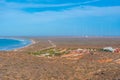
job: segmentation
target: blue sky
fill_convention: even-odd
[[[84,35],[93,36],[120,36],[120,0],[0,0],[0,36],[86,36]]]

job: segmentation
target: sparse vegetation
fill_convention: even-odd
[[[120,54],[118,53],[114,53],[103,51],[98,51],[109,43],[110,43],[111,46],[115,46],[119,47],[118,45],[120,41],[120,39],[107,39],[101,41],[101,39],[96,40],[92,39],[83,40],[81,39],[76,41],[76,39],[65,39],[62,41],[58,39],[53,39],[52,37],[52,41],[54,41],[56,45],[57,43],[57,48],[53,49],[44,50],[40,51],[40,49],[45,47],[50,46],[47,41],[48,39],[35,39],[37,43],[26,48],[16,51],[8,51],[0,52],[0,80],[119,80],[120,78]],[[90,49],[97,49],[97,51],[93,55],[87,54],[83,55],[79,55],[71,57],[64,58],[60,56],[62,55],[65,54],[69,54],[69,51],[76,49],[79,49],[77,48]],[[45,54],[46,52],[46,56],[49,56],[48,53],[50,53],[50,56],[52,56],[54,55],[55,57],[44,57],[34,56],[33,55],[40,55]],[[114,43],[113,43],[109,41],[114,41]],[[92,45],[90,44],[94,42],[94,44]],[[72,40],[73,43],[71,43],[71,40]],[[55,56],[59,56],[61,57],[57,57]],[[32,55],[28,55],[31,54],[33,54]],[[85,43],[88,42],[90,43]],[[30,54],[25,54],[28,53]]]
[[[61,52],[61,50],[53,48],[49,49],[43,50],[42,51],[32,52],[28,52],[28,54],[38,55],[43,56],[60,56],[64,54],[68,54],[69,52],[69,50],[66,50]]]

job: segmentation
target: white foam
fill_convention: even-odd
[[[0,49],[0,51],[8,51],[20,49],[28,46],[32,44],[34,42],[31,40],[26,39],[14,38],[5,38],[1,37],[3,38],[0,37],[0,39],[3,39],[16,40],[21,42],[20,46],[19,44],[17,45],[12,45],[10,50],[9,48]]]

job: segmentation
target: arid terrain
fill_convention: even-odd
[[[63,49],[68,48],[88,48],[101,49],[105,47],[110,47],[108,46],[115,48],[120,48],[120,38],[101,38],[92,38],[72,37],[35,37],[33,38],[27,38],[35,41],[35,43],[27,47],[20,49],[12,51],[0,51],[0,80],[120,80],[120,53],[105,52],[103,51],[97,51],[92,54],[88,54],[84,53],[81,55],[76,55],[72,54],[72,56],[62,57],[63,55],[62,56],[46,57],[35,55],[29,54],[30,52],[34,52],[39,51],[43,48],[45,48],[52,45],[47,41],[50,40],[57,46],[54,47]],[[70,55],[69,52],[68,55]]]

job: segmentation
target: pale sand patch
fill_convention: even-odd
[[[21,52],[21,50],[30,46],[37,43],[35,42],[37,41],[35,41],[31,39],[31,44],[29,44],[23,47],[12,50],[10,51],[16,51],[20,50]]]
[[[120,59],[118,59],[114,61],[116,62],[114,63],[120,64]]]

